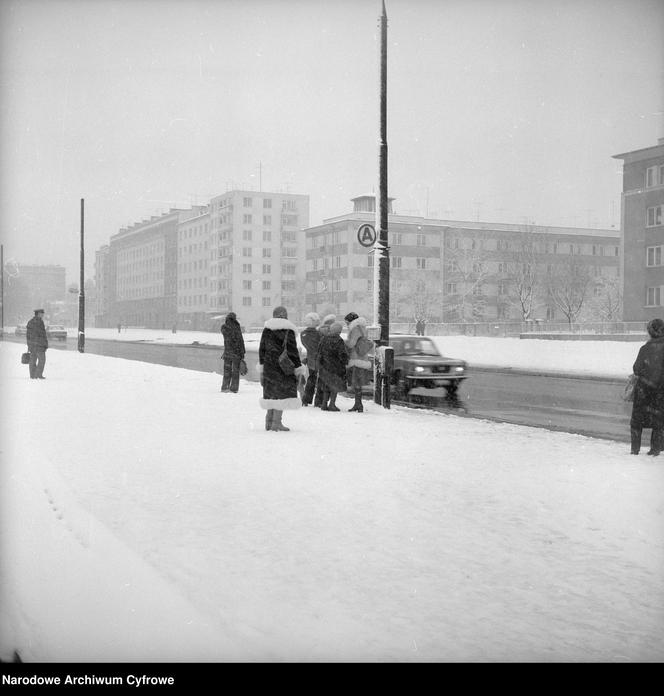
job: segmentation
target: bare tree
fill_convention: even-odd
[[[439,320],[443,296],[437,272],[428,272],[424,270],[418,270],[413,274],[402,284],[399,299],[406,307],[407,312],[415,323],[420,322],[428,323]]]
[[[594,281],[589,267],[576,260],[571,254],[568,259],[552,266],[546,277],[548,296],[553,303],[566,317],[570,325],[574,322],[581,312],[588,298],[589,289]]]
[[[603,321],[611,322],[620,320],[622,316],[622,308],[623,300],[621,283],[619,276],[604,277],[602,276],[595,281],[594,288],[594,293],[588,304],[590,318],[599,318]]]
[[[486,305],[486,298],[482,291],[484,285],[491,274],[491,269],[486,252],[481,247],[473,246],[473,239],[461,240],[459,246],[446,249],[446,265],[445,280],[453,285],[453,291],[447,292],[444,297],[444,310],[447,320],[454,320],[462,322],[471,322],[483,319]]]
[[[523,321],[532,319],[533,310],[541,296],[542,284],[542,278],[537,261],[537,251],[533,232],[526,231],[516,240],[512,242],[514,251],[511,260],[506,263],[506,269],[509,285],[509,291],[506,298],[508,306],[515,309]]]

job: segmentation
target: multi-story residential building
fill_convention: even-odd
[[[113,300],[108,302],[109,310],[105,325],[145,326],[152,328],[171,328],[177,326],[177,288],[178,234],[179,224],[201,213],[202,205],[188,210],[174,208],[160,216],[153,216],[149,219],[122,229],[110,239],[107,270],[109,293]]]
[[[205,330],[209,328],[210,321],[209,304],[210,234],[210,218],[209,207],[196,208],[194,216],[179,222],[177,234],[177,327],[193,330]]]
[[[96,299],[94,307],[94,325],[97,327],[103,327],[107,326],[106,319],[109,315],[109,303],[112,299],[110,294],[109,281],[109,267],[110,249],[109,245],[104,245],[95,252],[95,262],[94,266],[95,272]]]
[[[287,307],[293,320],[298,322],[308,310],[305,304],[304,285],[305,229],[309,223],[309,197],[301,194],[275,193],[233,190],[212,198],[210,202],[210,228],[209,309],[211,314],[223,315],[229,311],[234,311],[243,327],[257,327],[272,316],[272,309],[281,303]]]
[[[628,321],[639,321],[664,316],[664,137],[654,146],[613,156],[623,161],[623,188],[621,200],[621,207],[623,302],[623,320]]]
[[[582,285],[589,308],[607,287],[615,288],[619,272],[619,231],[451,221],[392,214],[390,199],[389,218],[390,274],[390,316],[394,322],[411,322],[419,315],[430,321],[449,322],[517,318],[566,319],[564,301],[555,294],[567,286]],[[306,230],[306,304],[315,311],[340,315],[352,310],[373,318],[374,252],[360,244],[356,233],[363,223],[375,224],[375,199],[374,195],[355,198],[352,213],[325,220],[323,224]]]

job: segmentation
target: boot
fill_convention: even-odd
[[[337,412],[341,410],[336,406],[336,402],[337,392],[331,392],[330,397],[330,399],[326,410],[334,412]]]
[[[330,397],[330,395],[328,391],[324,390],[321,392],[320,405],[321,410],[326,411],[328,410],[328,401]]]
[[[656,429],[652,429],[651,434],[651,447],[647,454],[653,456],[657,456],[661,453],[662,449],[662,431]]]
[[[265,422],[265,428],[267,431],[271,430],[273,419],[274,410],[272,409],[268,409],[266,413]]]
[[[271,428],[272,431],[290,431],[290,429],[282,424],[282,410],[273,410],[273,418]]]
[[[349,412],[363,412],[362,396],[360,392],[356,391],[354,397],[355,401],[353,407],[349,409]]]
[[[640,450],[641,442],[642,429],[635,427],[631,427],[630,431],[631,437],[631,454],[638,455]]]

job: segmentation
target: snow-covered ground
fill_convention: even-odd
[[[340,397],[341,414],[305,408],[283,415],[290,433],[265,432],[259,384],[242,380],[239,394],[221,394],[217,375],[68,351],[49,350],[44,381],[28,379],[26,366],[19,365],[20,343],[0,343],[2,408],[0,659],[8,659],[16,648],[25,661],[584,661],[662,661],[664,650],[664,457],[631,456],[625,444],[396,406],[389,411],[370,403],[365,414],[346,413],[351,401]],[[594,343],[603,353],[586,362],[584,343],[574,341],[573,356],[563,342],[521,341],[525,351],[551,368],[567,369],[567,361],[590,371],[629,374],[639,343],[626,344],[618,358],[612,344]],[[449,354],[484,363],[522,356],[495,346],[511,339],[470,339],[440,339]]]

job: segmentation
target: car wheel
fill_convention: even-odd
[[[448,397],[455,397],[457,394],[459,385],[458,381],[450,384],[446,387]]]

